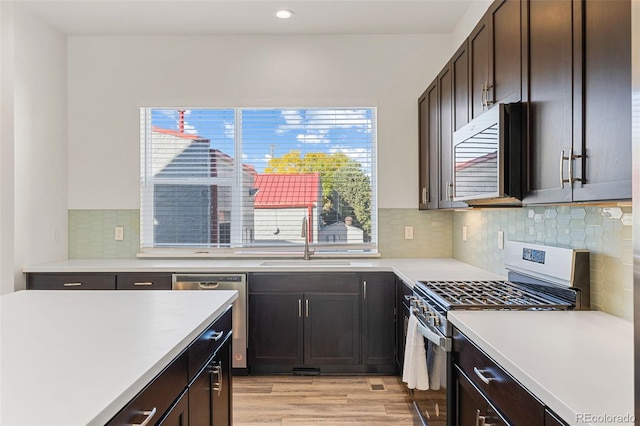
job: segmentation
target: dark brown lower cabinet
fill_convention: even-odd
[[[141,424],[171,426],[230,426],[232,422],[232,381],[231,346],[232,336],[230,319],[232,314],[231,307],[222,314],[114,417],[107,424],[107,426]],[[209,349],[209,354],[205,359],[201,357],[204,349]],[[193,360],[203,359],[199,365],[195,366]],[[216,340],[220,331],[222,337]],[[210,345],[205,341],[213,341]]]
[[[499,365],[490,358],[463,334],[454,327],[453,336],[453,402],[454,412],[452,418],[453,424],[464,425],[490,424],[497,425],[556,426],[566,424],[551,412],[547,407]]]
[[[189,407],[188,411],[189,425],[196,426],[231,425],[231,408],[231,380],[230,367],[231,337],[227,336],[225,341],[207,363],[205,367],[196,377],[189,387]]]
[[[481,392],[457,369],[454,370],[454,381],[456,397],[456,414],[457,424],[462,425],[472,425],[489,424],[497,426],[508,425],[498,414]]]
[[[273,292],[273,293],[250,294],[249,308],[249,354],[248,358],[251,372],[274,373],[282,372],[289,373],[315,368],[326,371],[334,371],[345,365],[355,365],[360,363],[360,351],[359,330],[360,322],[358,294]]]
[[[366,373],[393,374],[398,371],[395,362],[395,294],[393,273],[357,273],[345,272],[311,273],[254,273],[249,275],[249,328],[248,359],[250,373],[294,373],[299,374],[342,373],[355,374]]]

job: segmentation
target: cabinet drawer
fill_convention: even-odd
[[[188,373],[189,383],[192,380],[214,353],[224,342],[228,334],[232,328],[232,309],[229,309],[224,313],[204,332],[192,343],[188,350]]]
[[[509,420],[512,424],[544,424],[545,409],[543,404],[531,394],[512,377],[457,330],[453,331],[453,340],[454,361],[461,370]],[[480,377],[488,378],[488,383]]]
[[[171,274],[160,274],[138,273],[118,273],[116,279],[116,288],[119,290],[172,290]]]
[[[167,410],[168,410],[183,392],[187,384],[187,352],[185,351],[180,355],[165,369],[112,419],[107,424],[107,426],[141,424],[147,417],[151,416],[151,412],[155,409],[155,412],[149,424],[156,424]]]
[[[281,292],[317,292],[330,293],[328,292],[358,294],[360,290],[360,274],[356,273],[344,273],[337,272],[333,273],[252,273],[249,277],[249,292],[253,293],[270,292],[268,293]]]
[[[83,274],[79,273],[65,274],[45,273],[41,274],[36,273],[28,275],[27,288],[33,290],[116,290],[116,281],[115,274],[107,274],[99,273]]]

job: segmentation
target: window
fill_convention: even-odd
[[[287,249],[304,244],[302,221],[306,217],[308,225],[307,239],[318,250],[337,251],[354,250],[375,251],[377,227],[375,151],[376,143],[376,108],[199,108],[195,109],[141,108],[141,243],[143,251],[162,248],[181,248],[208,252],[244,249]]]

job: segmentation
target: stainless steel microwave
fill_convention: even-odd
[[[453,200],[463,201],[470,205],[491,205],[520,204],[525,193],[527,173],[525,124],[526,120],[526,109],[524,103],[501,103],[487,111],[454,133],[453,140],[453,164],[454,174]]]

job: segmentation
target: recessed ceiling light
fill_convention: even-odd
[[[277,18],[286,19],[293,17],[295,13],[290,10],[288,10],[282,9],[284,10],[278,10],[276,13]]]

